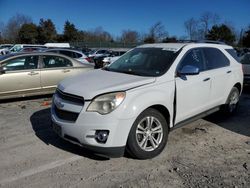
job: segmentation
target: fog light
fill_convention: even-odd
[[[95,138],[97,142],[102,143],[106,143],[107,139],[108,139],[109,131],[107,130],[97,130],[95,134]]]

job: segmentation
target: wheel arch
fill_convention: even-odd
[[[144,110],[150,109],[148,108],[154,109],[160,112],[164,117],[167,123],[168,127],[169,130],[170,128],[170,118],[171,120],[169,110],[163,105],[157,104],[155,105],[150,106],[146,109]]]

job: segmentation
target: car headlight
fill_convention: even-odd
[[[87,109],[87,111],[92,112],[97,112],[103,115],[111,112],[117,108],[122,102],[125,98],[126,95],[125,92],[115,92],[117,93],[112,93],[101,95],[95,98],[94,99],[90,104]]]

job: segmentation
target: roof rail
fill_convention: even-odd
[[[225,42],[221,41],[207,40],[198,40],[197,43],[205,43],[218,44],[225,44]]]
[[[218,44],[226,44],[222,41],[218,41],[210,40],[177,40],[177,43],[203,43]]]

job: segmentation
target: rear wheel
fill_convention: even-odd
[[[235,113],[237,109],[240,95],[239,96],[239,92],[238,88],[234,87],[233,87],[229,95],[226,103],[223,107],[223,111],[226,115],[230,115]]]
[[[130,131],[127,143],[127,149],[130,154],[134,157],[140,159],[145,159],[152,158],[156,156],[161,153],[165,146],[167,141],[168,135],[168,126],[166,120],[160,112],[154,109],[147,109],[138,116],[133,125]]]

